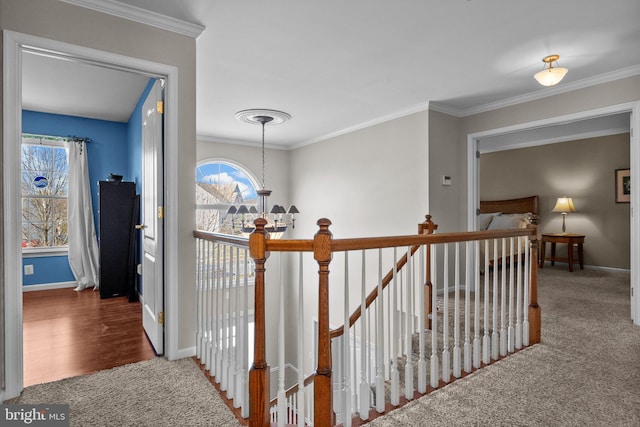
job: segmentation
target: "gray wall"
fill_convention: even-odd
[[[42,0],[0,0],[0,30],[9,30],[77,45],[178,67],[178,85],[179,89],[178,108],[178,137],[180,144],[178,163],[178,187],[189,191],[180,191],[178,196],[177,217],[171,219],[178,224],[177,249],[179,257],[176,261],[177,272],[175,276],[179,278],[178,325],[178,351],[188,355],[195,343],[195,322],[193,314],[195,310],[193,284],[195,280],[195,249],[192,232],[195,227],[195,194],[193,190],[195,183],[194,170],[196,162],[195,133],[195,110],[196,52],[195,39],[58,1]],[[0,114],[0,128],[2,118]]]
[[[480,159],[480,198],[487,200],[521,197],[536,194],[540,197],[541,232],[561,232],[562,214],[551,212],[557,198],[563,196],[572,197],[578,212],[566,215],[567,231],[586,235],[584,250],[586,265],[630,269],[630,205],[626,203],[615,203],[614,169],[628,168],[630,163],[629,154],[630,135],[626,133],[617,135],[483,154]],[[558,245],[558,254],[566,255],[566,245]]]

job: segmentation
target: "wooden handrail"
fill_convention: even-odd
[[[336,252],[409,246],[471,241],[493,239],[508,237],[528,236],[535,233],[528,228],[519,228],[517,229],[489,230],[485,231],[463,232],[431,234],[360,238],[336,239],[331,239],[331,251]],[[272,252],[282,251],[295,252],[313,252],[313,240],[269,240],[267,243],[267,251]]]
[[[287,398],[298,391],[299,389],[299,384],[296,383],[296,384],[292,386],[288,389],[285,391],[285,395]],[[314,382],[315,374],[311,374],[305,378],[303,382],[303,386],[305,387]],[[269,403],[270,407],[272,407],[277,404],[278,399],[279,398],[275,397]]]
[[[202,230],[194,230],[193,233],[194,237],[197,238],[209,241],[219,241],[231,244],[236,246],[248,248],[249,246],[249,239],[244,237],[236,236],[225,234],[210,232]]]

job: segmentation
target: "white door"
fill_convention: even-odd
[[[143,327],[157,354],[162,354],[164,350],[164,333],[163,232],[163,154],[163,112],[162,81],[157,79],[142,108],[142,185],[141,208],[141,223],[138,227],[141,231],[141,252],[142,265],[141,288],[143,308]]]

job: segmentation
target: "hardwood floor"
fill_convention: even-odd
[[[155,353],[146,336],[142,327],[142,307],[139,302],[129,303],[127,297],[118,297],[100,300],[99,292],[91,290],[77,292],[70,288],[52,290],[23,292],[24,386],[53,381],[69,377],[81,375],[155,357]]]

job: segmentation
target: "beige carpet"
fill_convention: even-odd
[[[542,311],[542,343],[520,352],[369,423],[371,427],[401,426],[640,426],[640,328],[631,324],[629,316],[629,274],[597,270],[586,270],[570,273],[565,268],[557,267],[540,270],[539,289],[539,300]]]
[[[70,405],[70,418],[72,426],[216,426],[224,427],[241,425],[191,358],[171,362],[159,357],[151,360],[123,366],[93,374],[27,387],[20,397],[6,402],[18,404],[39,403],[64,403]]]

